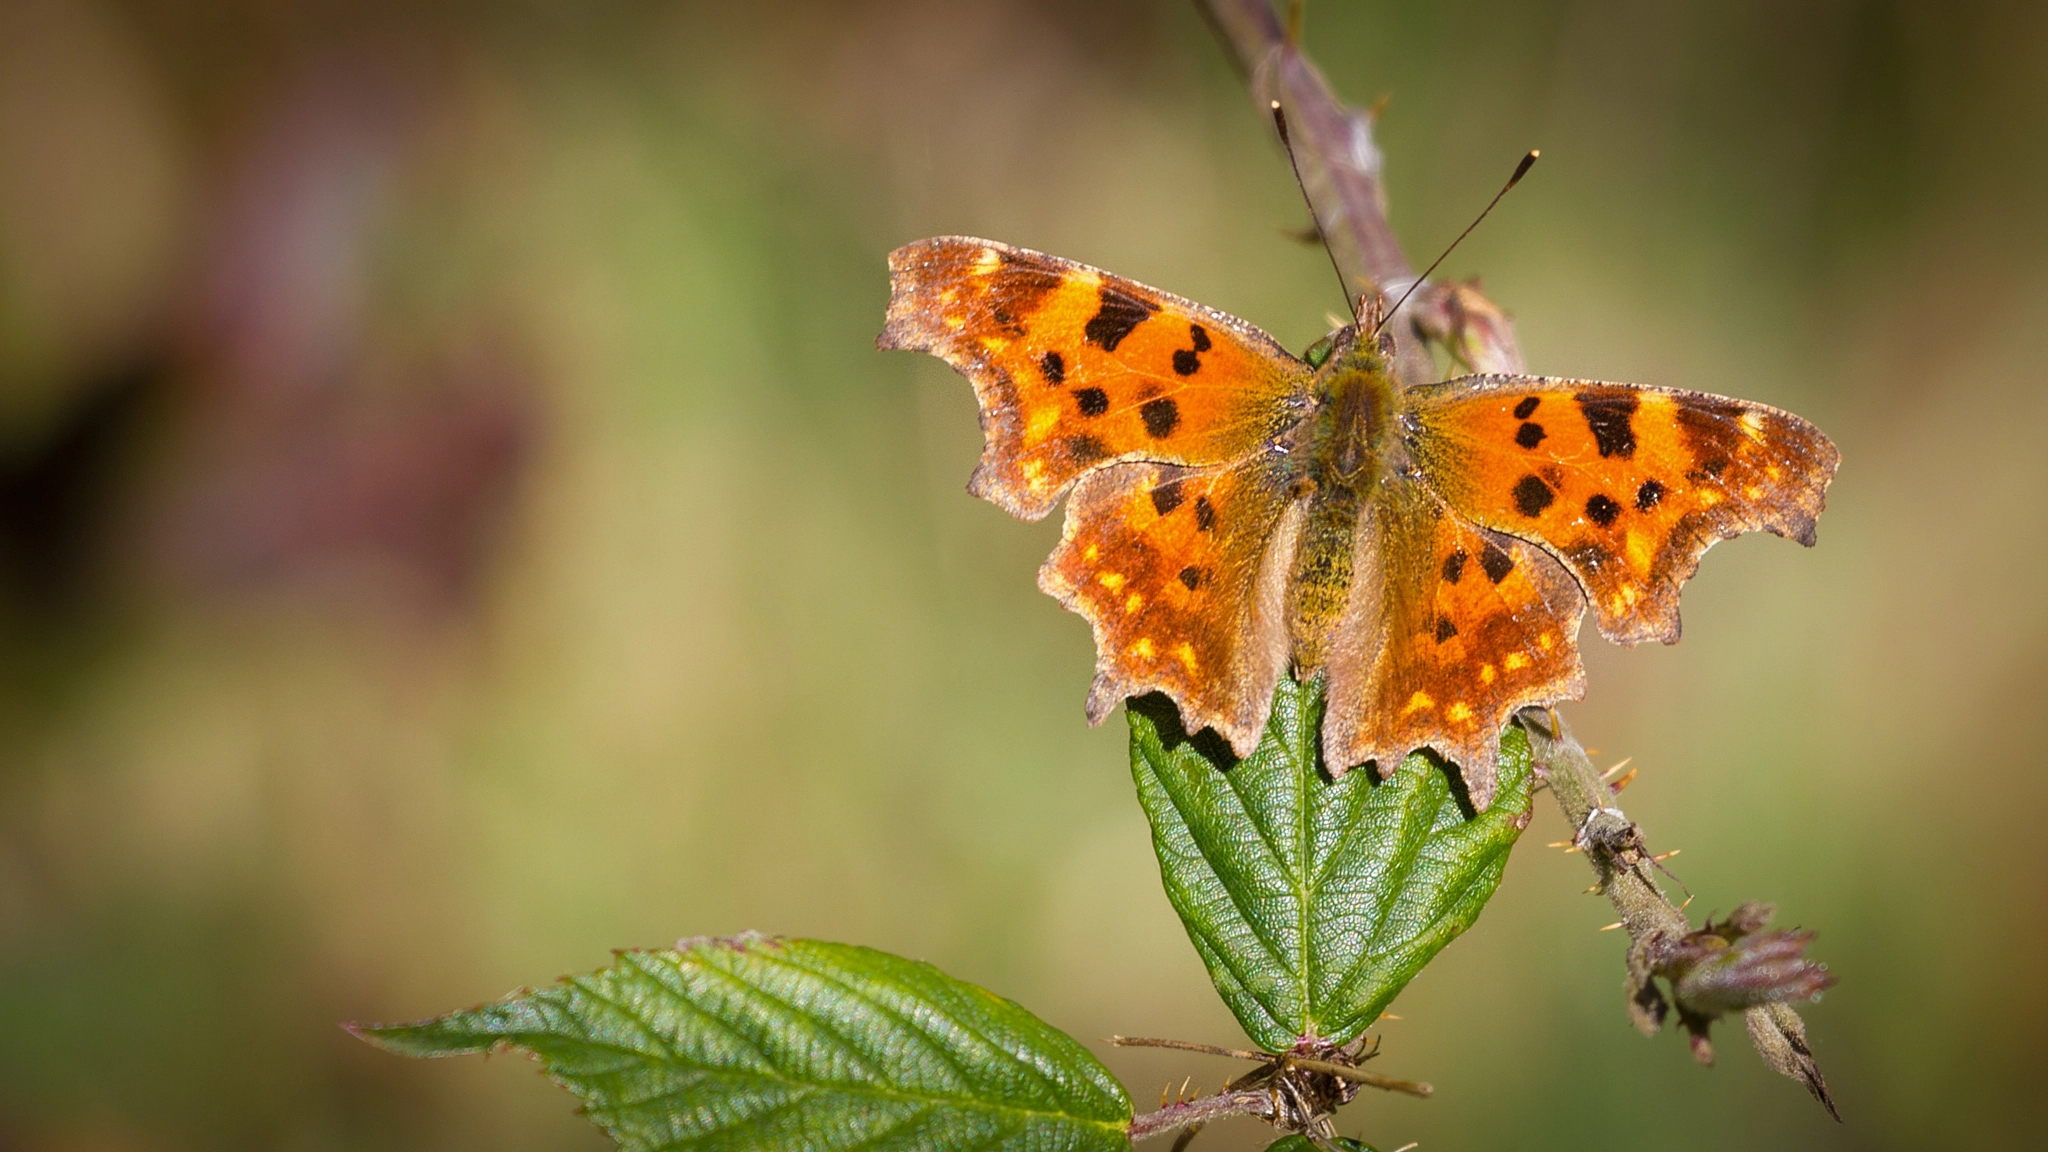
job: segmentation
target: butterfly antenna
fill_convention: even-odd
[[[1325,251],[1340,282],[1340,287],[1355,323],[1361,302],[1352,300],[1349,286],[1323,231],[1313,200],[1306,187],[1292,144],[1286,117],[1280,101],[1276,99],[1270,102],[1270,108],[1278,134],[1289,159],[1291,168],[1308,207],[1317,237],[1322,240]]]
[[[1375,337],[1412,295],[1459,245],[1487,216],[1500,201],[1527,173],[1540,156],[1540,150],[1532,149],[1521,160],[1508,180],[1476,218],[1444,250],[1419,277],[1414,280],[1392,308],[1386,310],[1374,332]]]

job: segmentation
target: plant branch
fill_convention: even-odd
[[[1618,798],[1553,709],[1527,708],[1516,717],[1530,740],[1533,759],[1574,833],[1573,846],[1584,851],[1596,879],[1595,890],[1610,900],[1631,940],[1625,989],[1629,1016],[1646,1035],[1656,1034],[1671,1007],[1689,1033],[1695,1058],[1707,1065],[1714,1059],[1707,1031],[1716,1017],[1741,1010],[1753,1043],[1768,1066],[1802,1083],[1833,1118],[1841,1118],[1805,1038],[1803,1021],[1786,1001],[1809,998],[1833,981],[1824,968],[1801,954],[1812,934],[1764,931],[1771,908],[1746,902],[1727,918],[1694,931],[1681,906],[1672,904],[1655,879],[1653,859],[1638,828],[1620,809]],[[1671,986],[1671,1002],[1656,986],[1660,976]]]
[[[1133,1117],[1128,1136],[1133,1143],[1184,1128],[1231,1116],[1252,1116],[1271,1121],[1275,1114],[1271,1092],[1263,1090],[1238,1090],[1188,1101],[1179,1101],[1153,1112]]]

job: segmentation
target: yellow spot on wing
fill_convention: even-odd
[[[1452,704],[1446,710],[1446,718],[1453,723],[1463,723],[1469,721],[1474,715],[1473,710],[1468,703],[1460,701]]]
[[[1028,421],[1026,435],[1027,441],[1036,442],[1042,440],[1045,436],[1058,422],[1060,415],[1059,406],[1052,404],[1047,404],[1032,409]]]
[[[1761,413],[1754,411],[1747,411],[1740,417],[1739,423],[1745,433],[1751,440],[1762,440],[1763,418]]]
[[[1126,581],[1122,574],[1105,572],[1099,575],[1097,579],[1102,586],[1114,593],[1120,590]]]
[[[1492,684],[1496,678],[1497,674],[1493,665],[1489,663],[1481,664],[1479,675],[1480,681],[1484,684]]]
[[[1154,642],[1147,636],[1138,640],[1129,646],[1128,652],[1140,658],[1149,660],[1155,656],[1156,650]]]
[[[1528,666],[1530,662],[1529,658],[1523,653],[1515,652],[1507,655],[1503,662],[1503,666],[1506,671],[1513,672]]]
[[[1538,642],[1539,646],[1543,651],[1548,652],[1552,650],[1555,640],[1554,633],[1546,632],[1539,636]]]
[[[1627,534],[1625,544],[1626,555],[1631,568],[1645,573],[1651,566],[1654,556],[1654,540],[1646,533],[1632,528]]]
[[[992,273],[1001,263],[1001,256],[997,251],[991,248],[983,248],[978,253],[972,267],[973,274],[980,277],[985,277]]]
[[[1144,602],[1144,598],[1141,594],[1134,592],[1125,599],[1124,608],[1127,614],[1134,613],[1140,609]]]
[[[1092,563],[1098,559],[1100,554],[1100,549],[1098,545],[1091,543],[1085,547],[1083,554],[1085,561]]]
[[[1191,674],[1197,672],[1197,660],[1191,644],[1184,642],[1174,648],[1174,654]]]
[[[1434,707],[1434,700],[1426,692],[1418,690],[1413,694],[1404,711],[1403,715],[1429,709]]]

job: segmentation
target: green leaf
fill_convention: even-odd
[[[1384,783],[1362,768],[1330,782],[1320,764],[1321,683],[1282,679],[1262,742],[1249,758],[1234,763],[1227,747],[1207,733],[1189,738],[1170,703],[1155,695],[1130,702],[1132,769],[1151,826],[1165,888],[1222,996],[1255,1044],[1282,1052],[1306,1036],[1343,1044],[1359,1036],[1434,955],[1473,922],[1501,879],[1510,849],[1528,820],[1531,776],[1527,738],[1513,727],[1502,738],[1498,795],[1487,812],[1473,816],[1445,769],[1424,754],[1411,754]]]
[[[936,1149],[1126,1150],[1132,1105],[1117,1081],[1085,1048],[1008,1000],[947,976],[927,964],[860,947],[750,935],[684,941],[677,950],[624,952],[613,967],[481,1007],[413,1024],[356,1026],[355,1033],[395,1053],[426,1058],[517,1047],[537,1057],[548,1075],[583,1101],[588,1115],[627,1150]]]

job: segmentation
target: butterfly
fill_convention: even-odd
[[[891,297],[878,347],[933,352],[972,381],[987,443],[968,489],[1022,519],[1040,520],[1067,496],[1063,538],[1039,572],[1039,586],[1090,622],[1099,658],[1086,713],[1097,724],[1124,698],[1160,691],[1176,702],[1188,731],[1212,728],[1241,757],[1255,749],[1281,675],[1326,677],[1320,750],[1332,776],[1370,762],[1384,777],[1412,750],[1426,747],[1459,766],[1476,809],[1489,806],[1499,732],[1518,708],[1580,697],[1585,687],[1576,634],[1588,604],[1603,636],[1622,645],[1679,639],[1679,591],[1711,544],[1759,528],[1810,545],[1840,453],[1811,423],[1766,405],[1667,388],[1522,375],[1473,375],[1417,386],[1402,384],[1371,318],[1337,330],[1300,359],[1249,322],[1083,264],[982,239],[939,236],[890,253]]]

